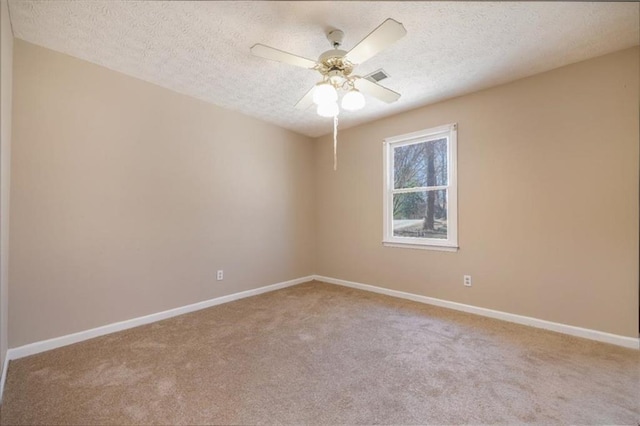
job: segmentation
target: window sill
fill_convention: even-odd
[[[459,250],[459,247],[449,246],[442,246],[419,244],[404,243],[394,242],[383,242],[383,246],[386,247],[402,248],[407,249],[432,250],[433,251],[456,252]]]

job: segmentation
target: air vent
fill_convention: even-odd
[[[389,78],[389,76],[382,68],[371,73],[364,77],[365,78],[371,81],[376,83],[387,78]]]

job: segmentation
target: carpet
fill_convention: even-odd
[[[551,332],[334,285],[310,282],[112,334],[10,362],[1,414],[0,424],[424,424],[515,423],[638,424],[640,417],[640,352]]]

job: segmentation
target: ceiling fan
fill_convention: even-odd
[[[354,68],[377,54],[401,38],[406,34],[406,30],[402,24],[389,17],[348,52],[340,49],[344,35],[343,31],[336,29],[331,31],[326,35],[333,48],[321,54],[316,61],[261,44],[256,44],[250,48],[252,55],[304,68],[316,70],[321,74],[322,80],[309,90],[294,106],[299,109],[306,109],[313,104],[317,104],[317,113],[324,117],[336,117],[339,113],[340,109],[338,105],[338,90],[345,90],[341,103],[342,108],[349,111],[360,110],[365,104],[365,99],[362,92],[388,103],[392,103],[400,98],[400,94],[353,73]]]

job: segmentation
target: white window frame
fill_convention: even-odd
[[[383,245],[389,247],[409,248],[446,251],[458,251],[458,245],[457,171],[457,123],[449,124],[384,139],[383,146],[383,165],[384,169],[383,196]],[[447,239],[400,237],[393,235],[393,193],[409,192],[394,189],[394,148],[401,146],[426,142],[443,138],[448,137],[448,177],[446,186],[412,188],[412,190],[439,189],[447,189]]]

